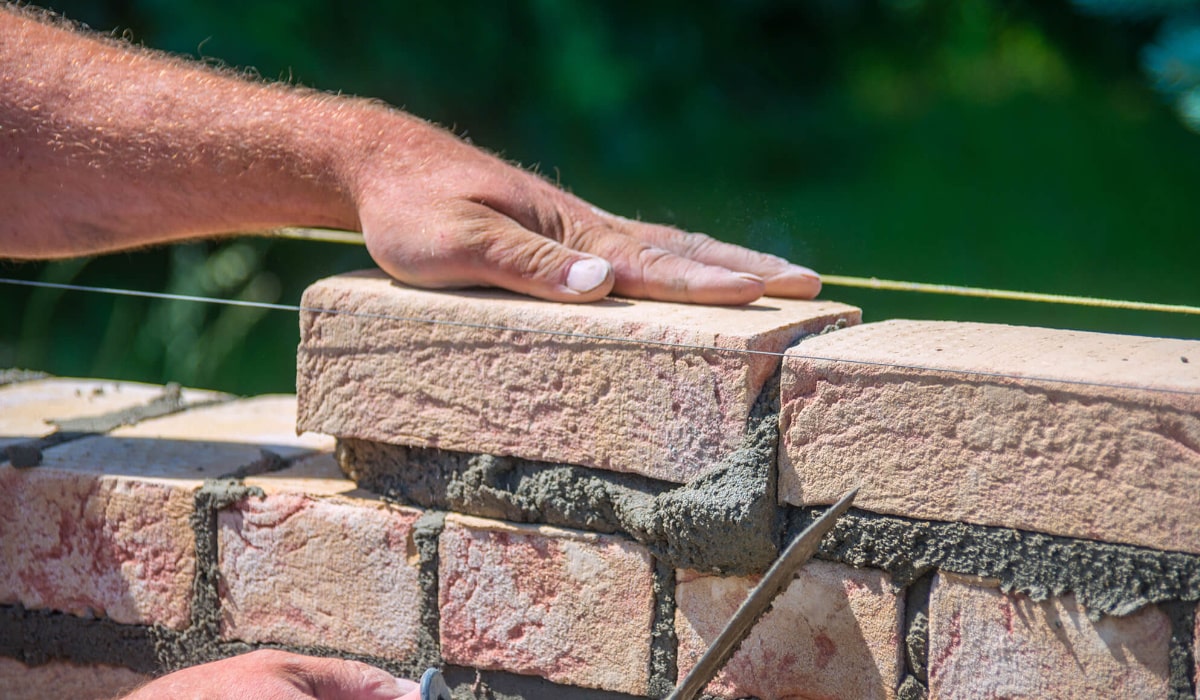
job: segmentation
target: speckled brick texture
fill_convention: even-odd
[[[40,466],[26,470],[0,465],[0,603],[106,618],[125,624],[154,624],[181,630],[189,624],[195,564],[195,535],[190,521],[195,495],[205,478],[217,477],[262,462],[264,448],[282,456],[299,457],[333,447],[330,437],[295,434],[293,397],[263,397],[187,410],[181,414],[145,420],[104,435],[69,441],[44,450]],[[60,380],[8,386],[35,390],[22,395],[27,403],[10,403],[7,409],[47,417],[95,415],[96,401],[108,401],[105,407],[128,408],[130,395],[142,402],[161,393],[160,389],[109,383],[82,383]],[[211,394],[184,391],[200,397]]]
[[[392,505],[367,495],[318,497],[287,490],[287,479],[263,498],[251,497],[218,514],[218,537],[222,633],[227,638],[247,641],[336,647],[341,650],[405,661],[417,653],[422,592],[418,580],[418,559],[412,537],[413,525],[422,511]],[[265,477],[258,484],[271,482]]]
[[[852,328],[801,342],[785,361],[782,382],[780,499],[798,505],[829,504],[852,486],[862,485],[855,507],[914,518],[1002,526],[1200,554],[1200,414],[1200,342],[981,324],[890,321]]]
[[[808,562],[705,692],[720,698],[854,698],[863,700],[894,697],[903,669],[900,630],[903,617],[903,600],[891,591],[886,573],[821,561]],[[678,574],[676,627],[679,640],[679,669],[681,678],[693,667],[755,585],[758,578],[720,577],[685,571]]]
[[[0,470],[0,580],[0,604],[19,603],[29,608],[47,608],[84,616],[99,616],[130,624],[158,624],[177,629],[186,626],[190,614],[191,586],[195,571],[194,536],[189,523],[196,483],[189,487],[43,468],[22,471],[4,465]]]
[[[776,356],[694,349],[686,346],[713,346],[730,350],[782,351],[796,338],[837,322],[856,323],[860,311],[835,302],[767,299],[745,308],[720,308],[617,299],[583,305],[552,304],[498,291],[433,292],[407,288],[376,273],[358,273],[322,280],[305,291],[304,307],[337,310],[335,314],[308,311],[302,314],[297,383],[300,427],[340,437],[570,463],[684,482],[717,461],[741,442],[750,408],[780,359]],[[413,317],[463,325],[410,322],[387,317]]]
[[[1140,698],[1164,698],[1168,696],[1170,620],[1163,612],[1152,606],[1125,617],[1105,617],[1093,623],[1070,595],[1037,603],[1023,596],[1009,596],[985,584],[949,575],[940,575],[934,580],[929,607],[929,689],[931,698],[975,698],[986,700],[1020,697],[1048,697],[1085,700],[1101,697]]]
[[[118,697],[147,681],[149,677],[124,668],[94,664],[78,664],[62,661],[53,661],[44,665],[28,666],[15,659],[0,658],[0,696],[6,700],[46,700],[54,698],[70,698],[78,700],[105,700]]]
[[[440,542],[439,596],[442,654],[448,663],[534,675],[560,683],[642,695],[647,692],[650,656],[650,631],[654,605],[652,565],[648,554],[638,546],[621,538],[543,527],[513,525],[466,516],[449,515]]]

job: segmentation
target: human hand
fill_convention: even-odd
[[[817,273],[779,258],[669,227],[630,220],[603,211],[540,178],[466,144],[449,133],[398,113],[386,112],[379,119],[392,118],[394,124],[366,130],[381,137],[355,167],[352,189],[367,248],[379,266],[397,279],[421,287],[495,286],[554,301],[581,302],[598,300],[611,293],[631,297],[706,304],[744,304],[766,295],[799,298],[814,298],[822,287]],[[390,134],[397,134],[396,145],[388,144]]]
[[[180,670],[157,679],[126,696],[125,700],[329,700],[416,700],[420,697],[418,683],[396,678],[382,670],[363,663],[334,658],[311,657],[275,650],[265,649]]]

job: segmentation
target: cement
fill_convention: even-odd
[[[648,548],[657,557],[675,567],[732,575],[762,573],[778,554],[780,522],[775,500],[775,471],[773,467],[778,440],[778,382],[773,378],[754,406],[742,446],[693,481],[681,486],[640,476],[602,471],[578,466],[383,444],[351,439],[339,439],[336,456],[343,470],[362,487],[404,503],[517,522],[542,523],[599,532],[626,534]]]
[[[102,434],[123,426],[132,426],[143,420],[160,417],[181,411],[190,406],[183,401],[181,386],[171,382],[163,387],[163,393],[146,403],[98,415],[61,420],[48,420],[49,423],[56,426],[58,433]]]
[[[135,425],[140,421],[172,414],[190,408],[224,402],[233,398],[225,395],[213,400],[189,405],[183,401],[181,387],[177,384],[171,383],[163,387],[163,393],[146,403],[98,415],[57,421],[53,420],[47,421],[57,429],[49,435],[24,441],[0,450],[0,463],[7,459],[16,468],[28,468],[37,466],[41,463],[43,451],[58,445],[80,439],[106,433],[119,427]],[[4,375],[0,371],[0,380]]]
[[[928,690],[922,683],[912,676],[908,675],[903,680],[896,693],[897,700],[925,700],[928,696]]]
[[[654,575],[655,608],[651,629],[651,651],[648,696],[652,698],[664,698],[668,696],[678,681],[677,657],[678,653],[678,640],[675,629],[676,601],[676,570],[664,562],[656,560]]]
[[[907,672],[918,682],[924,686],[928,685],[928,661],[929,629],[928,606],[933,576],[927,575],[922,577],[908,587],[906,591],[905,608],[905,658]]]
[[[422,593],[420,614],[421,628],[418,637],[414,664],[424,667],[438,666],[441,662],[440,645],[439,571],[439,538],[444,527],[445,514],[440,512],[427,512],[415,522],[412,536],[417,550],[419,563],[418,582]],[[419,679],[419,674],[410,677]]]
[[[678,567],[730,574],[763,572],[777,554],[777,532],[772,480],[767,477],[768,469],[755,463],[767,450],[739,450],[721,465],[691,483],[675,488],[640,476],[606,473],[577,466],[395,446],[354,440],[339,440],[337,452],[339,464],[362,487],[404,503],[517,522],[549,524],[604,533],[624,533],[647,547],[656,556]]]
[[[853,565],[883,569],[892,575],[892,584],[898,591],[929,571],[938,570],[996,579],[1004,592],[1024,594],[1038,601],[1072,592],[1094,621],[1104,615],[1128,615],[1149,604],[1200,600],[1200,556],[1006,529],[954,523],[914,521],[853,510],[843,517],[819,550],[820,557]],[[795,535],[824,509],[793,509],[789,530]]]
[[[82,664],[92,663],[123,666],[142,673],[153,673],[158,670],[154,654],[154,646],[149,627],[118,624],[106,619],[83,618],[50,611],[30,610],[17,606],[0,606],[0,655],[17,659],[30,666],[40,665],[55,659],[66,658]]]
[[[1196,609],[1196,603],[1170,603],[1163,606],[1171,621],[1172,629],[1169,664],[1170,680],[1170,700],[1195,700],[1196,692],[1194,681],[1195,666],[1194,643],[1194,628]]]
[[[217,533],[217,516],[219,511],[251,496],[263,497],[264,491],[255,487],[247,487],[238,480],[206,480],[201,488],[196,492],[191,522],[195,537],[196,573],[192,589],[191,619],[189,627],[181,633],[155,628],[155,656],[164,671],[169,671],[206,661],[250,650],[250,645],[231,646],[220,641],[220,601],[218,589],[219,575]]]
[[[260,457],[252,462],[243,465],[228,474],[223,474],[219,478],[225,480],[241,480],[251,476],[255,476],[285,469],[296,459],[300,459],[300,455],[292,460],[287,460],[280,455],[270,450],[260,448]]]

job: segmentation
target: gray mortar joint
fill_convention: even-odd
[[[72,441],[106,434],[119,427],[135,425],[144,420],[161,417],[194,408],[221,403],[232,400],[233,396],[221,395],[211,400],[189,405],[183,401],[181,386],[175,383],[169,383],[163,387],[162,394],[145,403],[92,416],[60,420],[51,419],[46,422],[55,426],[55,431],[46,436],[27,440],[0,449],[0,464],[7,459],[15,468],[32,468],[40,465],[45,450]],[[20,378],[8,383],[45,378],[34,373],[16,375]],[[0,374],[1,381],[7,372],[15,370],[2,370]]]

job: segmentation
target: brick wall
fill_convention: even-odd
[[[14,688],[91,688],[66,694],[101,697],[166,670],[263,646],[362,659],[410,677],[439,664],[460,698],[660,698],[693,665],[785,542],[851,486],[861,486],[858,502],[706,691],[713,698],[1194,697],[1200,576],[1200,343],[990,325],[896,321],[859,325],[858,310],[834,303],[765,300],[748,309],[720,309],[617,300],[580,308],[486,292],[436,293],[405,289],[370,273],[325,280],[308,290],[305,307],[339,311],[303,313],[297,401],[289,397],[238,398],[187,389],[0,374],[0,697],[21,697]]]

